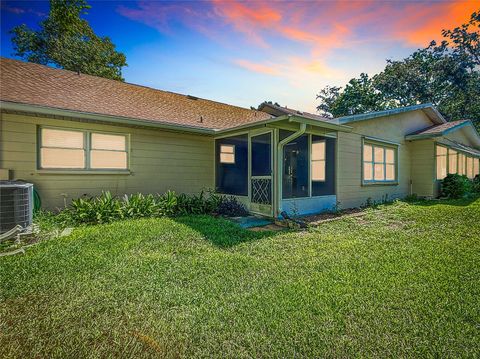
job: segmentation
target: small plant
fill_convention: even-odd
[[[471,192],[472,188],[472,182],[464,175],[453,174],[449,174],[441,181],[441,190],[442,196],[449,198],[456,199],[461,198],[465,196]]]
[[[220,202],[216,210],[216,212],[220,215],[231,217],[236,217],[245,216],[249,214],[245,206],[236,199],[236,198],[232,196],[230,197],[223,197]]]
[[[119,200],[108,191],[104,192],[103,191],[101,196],[92,198],[81,198],[73,200],[71,206],[66,210],[73,222],[80,223],[107,223],[120,218],[121,216],[121,205]]]
[[[178,207],[178,197],[174,191],[169,190],[164,194],[160,196],[159,197],[157,202],[158,210],[158,214],[162,216],[172,216],[176,214]]]
[[[140,193],[129,195],[125,195],[121,204],[120,209],[120,213],[122,218],[135,218],[150,217],[155,216],[159,214],[159,206],[155,199],[153,195],[144,195]]]

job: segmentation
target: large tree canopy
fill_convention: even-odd
[[[400,61],[387,60],[387,64],[384,71],[372,77],[362,73],[359,78],[351,79],[345,87],[326,87],[320,91],[316,98],[321,101],[317,109],[325,116],[342,116],[355,114],[423,103],[433,103],[448,120],[465,119],[472,119],[480,126],[480,13],[473,13],[469,22],[452,30],[441,31],[444,39],[440,44],[433,42],[426,48],[418,50],[408,57]]]
[[[61,68],[116,80],[122,80],[122,67],[126,66],[126,58],[124,54],[115,50],[115,46],[108,37],[99,37],[95,34],[87,21],[81,17],[90,7],[85,0],[50,0],[50,12],[48,17],[40,23],[37,31],[28,28],[25,24],[15,27],[12,31],[13,36],[12,41],[16,55],[28,61],[46,65],[52,64]]]

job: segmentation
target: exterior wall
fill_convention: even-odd
[[[421,197],[436,197],[435,174],[435,152],[434,141],[430,139],[414,141],[409,143],[409,146],[413,155],[411,165],[412,193],[416,194]]]
[[[412,178],[411,165],[414,153],[411,144],[404,140],[405,135],[433,125],[431,121],[422,110],[380,118],[348,123],[354,129],[349,133],[338,132],[337,198],[342,208],[356,207],[366,203],[368,198],[380,202],[386,195],[388,199],[404,197],[411,193],[410,180]],[[363,137],[374,138],[398,144],[398,180],[396,184],[374,184],[362,185],[362,141]]]
[[[162,193],[167,190],[173,190],[179,193],[194,193],[206,188],[214,189],[214,142],[212,137],[171,132],[158,130],[107,125],[2,113],[0,121],[0,168],[10,170],[10,179],[21,179],[33,183],[41,196],[43,207],[51,209],[64,206],[64,193],[67,201],[85,195],[96,195],[107,189],[117,195],[139,192],[146,193]],[[37,125],[105,131],[130,134],[130,148],[129,161],[131,174],[92,173],[51,172],[37,170]]]

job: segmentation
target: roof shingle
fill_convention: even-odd
[[[434,125],[424,129],[409,134],[406,136],[419,136],[417,135],[426,136],[430,136],[440,135],[447,131],[463,124],[469,122],[469,120],[459,120],[457,121],[453,121],[445,123],[438,125]]]
[[[65,70],[56,69],[46,66],[4,58],[0,58],[0,99],[4,101],[49,107],[60,109],[150,121],[209,129],[224,129],[268,119],[272,116],[266,112],[248,109],[213,101],[155,89],[138,85],[87,75]]]

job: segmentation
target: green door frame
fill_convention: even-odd
[[[250,131],[248,137],[248,196],[250,204],[250,212],[261,215],[271,217],[273,216],[276,202],[275,195],[275,156],[276,130],[268,128],[259,129]],[[271,164],[271,174],[268,176],[252,176],[252,138],[264,134],[270,134],[271,138],[271,154],[270,158]],[[257,204],[252,201],[252,179],[270,179],[271,185],[270,192],[271,190],[271,205],[261,204]]]

